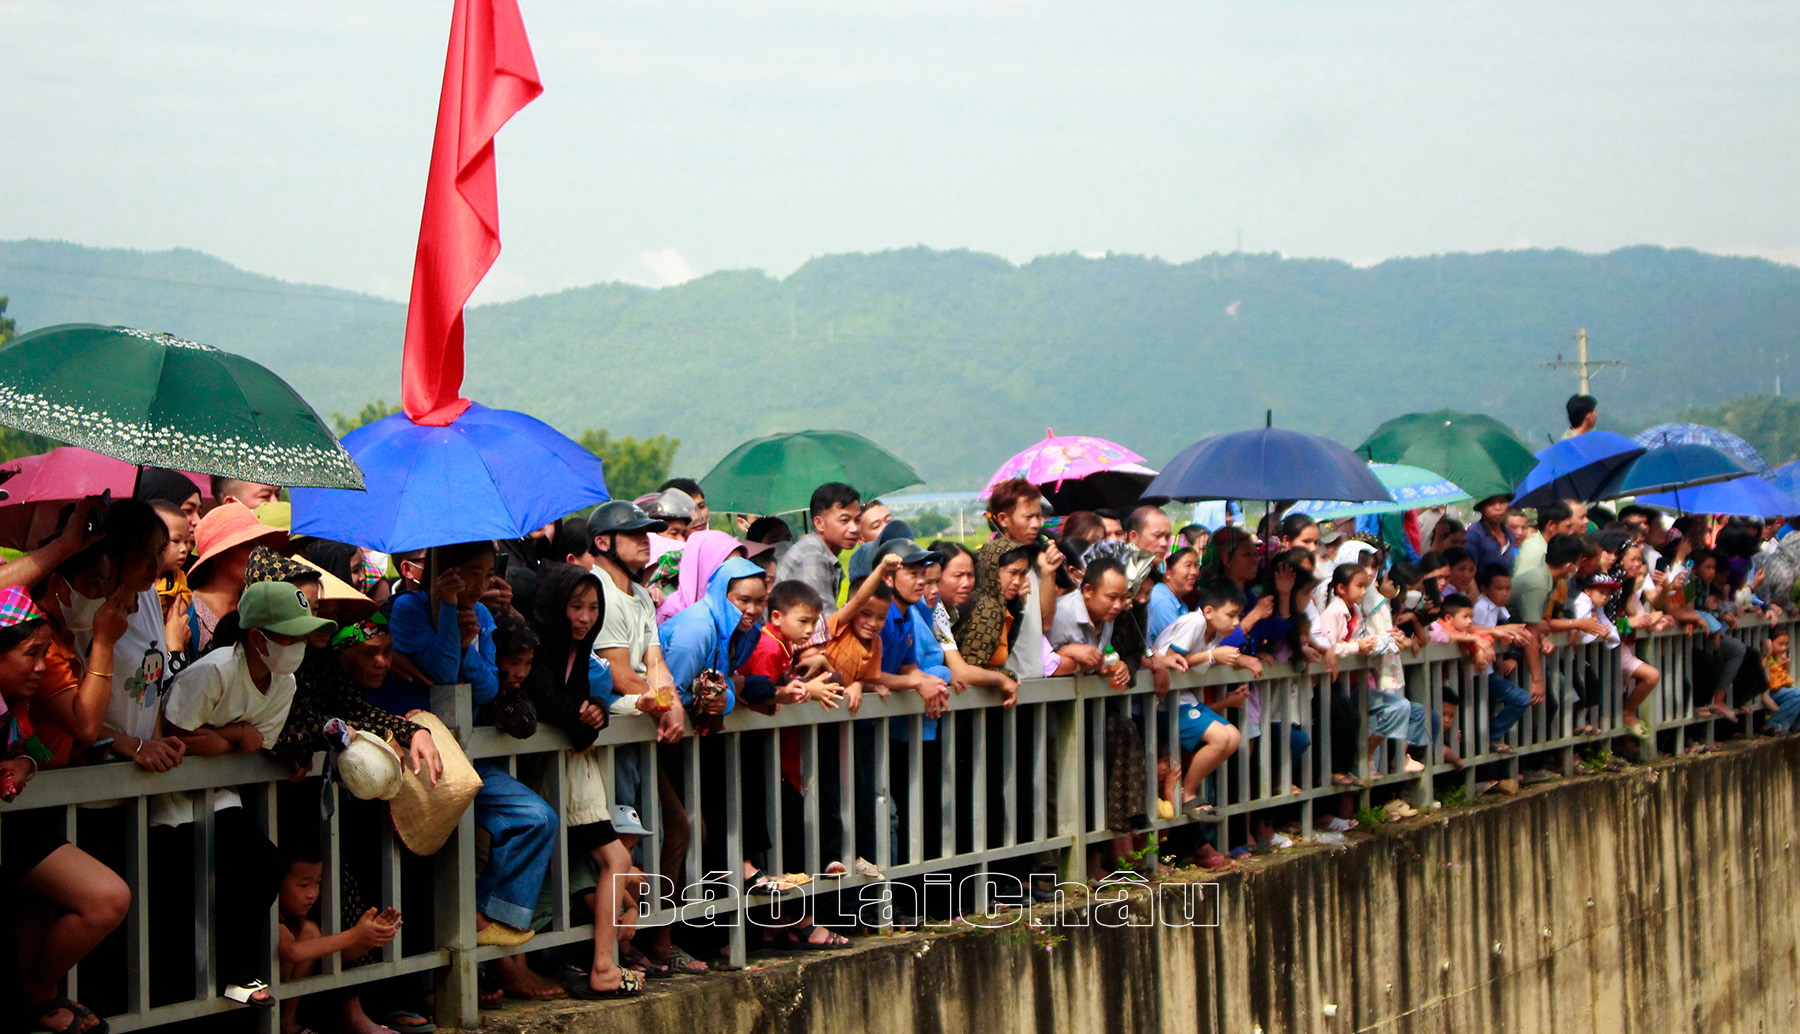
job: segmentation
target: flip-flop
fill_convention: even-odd
[[[406,1010],[392,1010],[379,1021],[382,1025],[405,1034],[431,1034],[438,1029],[436,1024],[428,1020],[421,1014]],[[398,1024],[394,1021],[409,1019],[424,1021],[417,1024]]]
[[[635,947],[624,947],[620,953],[620,965],[639,971],[648,979],[666,979],[674,976],[668,964],[655,962]]]
[[[606,990],[595,990],[586,978],[578,980],[568,980],[564,985],[566,991],[569,996],[582,1000],[605,1000],[637,996],[644,992],[644,979],[634,970],[627,968],[621,971],[621,982],[618,987]]]

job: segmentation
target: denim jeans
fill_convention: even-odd
[[[549,863],[559,820],[552,807],[508,773],[500,762],[478,762],[475,768],[484,782],[474,801],[475,821],[490,837],[489,862],[476,880],[476,908],[490,919],[520,929],[530,929],[535,907]]]
[[[1777,711],[1768,721],[1769,726],[1785,732],[1793,729],[1797,718],[1800,718],[1800,689],[1790,687],[1771,691],[1771,695],[1777,706]]]
[[[1490,724],[1489,742],[1501,743],[1531,704],[1530,692],[1496,673],[1489,673],[1488,682],[1490,703],[1496,706]]]
[[[1424,705],[1408,700],[1403,694],[1372,688],[1369,692],[1369,735],[1385,739],[1402,738],[1410,745],[1426,745],[1434,741],[1428,730]]]

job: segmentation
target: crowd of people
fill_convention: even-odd
[[[280,1008],[284,1034],[320,1027],[362,1034],[430,1029],[418,977],[277,1003],[266,978],[298,979],[332,954],[350,965],[398,942],[408,952],[433,945],[430,855],[469,806],[483,846],[475,897],[478,944],[524,947],[558,910],[545,881],[558,846],[567,853],[566,908],[594,934],[581,953],[521,951],[489,964],[481,998],[624,997],[658,980],[731,967],[715,930],[637,924],[652,869],[678,888],[724,872],[767,900],[813,881],[885,879],[882,871],[1030,835],[1030,807],[1036,764],[1077,779],[1021,736],[1014,786],[994,762],[975,786],[972,726],[956,727],[957,785],[942,784],[944,727],[979,706],[1012,707],[1024,680],[1084,675],[1153,690],[1105,716],[1105,814],[1115,839],[1093,849],[1092,872],[1145,863],[1146,800],[1173,826],[1162,848],[1212,870],[1301,834],[1279,807],[1226,824],[1216,773],[1239,752],[1280,749],[1294,777],[1345,789],[1342,809],[1317,818],[1327,832],[1351,828],[1350,792],[1377,778],[1520,753],[1524,783],[1557,778],[1509,735],[1524,714],[1549,698],[1580,733],[1654,742],[1640,709],[1665,676],[1634,649],[1639,636],[1672,628],[1693,633],[1696,712],[1729,729],[1789,732],[1800,712],[1784,634],[1761,651],[1726,633],[1744,616],[1791,606],[1786,593],[1765,593],[1763,559],[1783,522],[1717,521],[1628,505],[1615,514],[1571,499],[1522,514],[1502,495],[1474,502],[1469,524],[1431,511],[1382,526],[1273,513],[1259,526],[1179,527],[1156,505],[1052,515],[1038,488],[1020,478],[992,488],[985,539],[921,542],[881,504],[840,483],[820,485],[802,519],[713,517],[698,483],[676,478],[641,504],[618,499],[510,542],[461,542],[389,556],[353,545],[292,536],[277,487],[146,470],[133,499],[76,504],[53,540],[0,568],[0,800],[25,796],[41,770],[119,763],[162,774],[200,757],[261,753],[294,769],[264,823],[233,789],[156,795],[148,804],[151,1004],[195,998],[194,916],[208,916],[219,994],[248,1008]],[[123,999],[103,981],[82,981],[83,1002],[63,994],[63,977],[81,960],[123,966],[129,807],[80,809],[0,810],[0,889],[9,904],[0,980],[33,1029],[100,1032]],[[800,727],[739,739],[741,842],[728,847],[724,717],[740,710],[857,714],[867,700],[915,693],[924,717],[820,724],[814,786]],[[1410,689],[1404,660],[1432,643],[1452,643],[1487,680],[1485,742],[1467,743],[1453,691],[1433,715]],[[432,687],[467,686],[474,721],[523,739],[545,724],[566,734],[567,754],[470,763],[448,731]],[[833,951],[859,934],[855,918],[820,907],[752,932],[758,951]],[[335,761],[339,918],[325,922],[318,753]],[[380,830],[391,821],[405,843],[406,900],[380,900]],[[660,759],[592,748],[615,719],[653,725]],[[1301,706],[1263,680],[1318,665],[1334,689]],[[819,873],[769,871],[773,858],[807,858],[806,794],[817,793]],[[1146,772],[1143,720],[1172,710],[1179,740]],[[897,926],[975,908],[958,890],[935,900],[920,889]],[[989,795],[988,830],[975,830],[968,806],[944,829],[944,802]],[[215,859],[196,857],[195,805],[210,799]],[[880,830],[882,785],[907,788],[922,762],[924,793],[893,792],[891,827]],[[1211,670],[1242,673],[1204,690],[1177,675]],[[196,866],[214,872],[211,907],[194,901]],[[259,957],[270,905],[280,917],[273,958]],[[1623,673],[1623,699],[1605,701],[1608,665]],[[1551,662],[1563,646],[1593,646],[1576,665]],[[683,780],[685,750],[698,751],[697,788]],[[923,822],[922,854],[898,834]],[[998,757],[1001,722],[987,723],[988,748]],[[1329,727],[1328,766],[1312,738]],[[1514,789],[1502,772],[1478,788]]]

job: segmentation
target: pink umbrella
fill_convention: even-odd
[[[133,464],[74,446],[62,446],[43,454],[28,456],[0,463],[0,476],[16,471],[2,486],[9,497],[0,504],[0,546],[18,549],[31,549],[56,531],[61,508],[86,497],[111,492],[114,498],[130,498],[135,490],[139,468]],[[204,498],[210,495],[210,485],[197,475],[188,474]]]
[[[999,482],[1022,477],[1034,484],[1061,486],[1064,481],[1080,480],[1095,474],[1144,461],[1143,457],[1111,441],[1087,436],[1057,436],[1047,428],[1046,438],[1014,456],[1002,464],[980,494],[985,498]]]

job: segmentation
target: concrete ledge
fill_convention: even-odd
[[[1304,846],[1250,861],[1234,874],[1180,873],[1181,878],[1219,882],[1218,927],[1059,927],[1060,941],[1013,927],[865,938],[850,952],[785,958],[742,973],[658,981],[640,998],[608,1003],[516,1003],[484,1015],[484,1030],[522,1034],[742,1032],[805,1034],[976,1032],[982,1034],[1394,1031],[1722,1032],[1800,1030],[1800,870],[1793,850],[1800,831],[1800,737],[1731,745],[1716,755],[1665,759],[1616,774],[1583,776],[1352,835],[1343,847]],[[1186,890],[1171,883],[1132,893],[1131,914],[1142,921]]]

